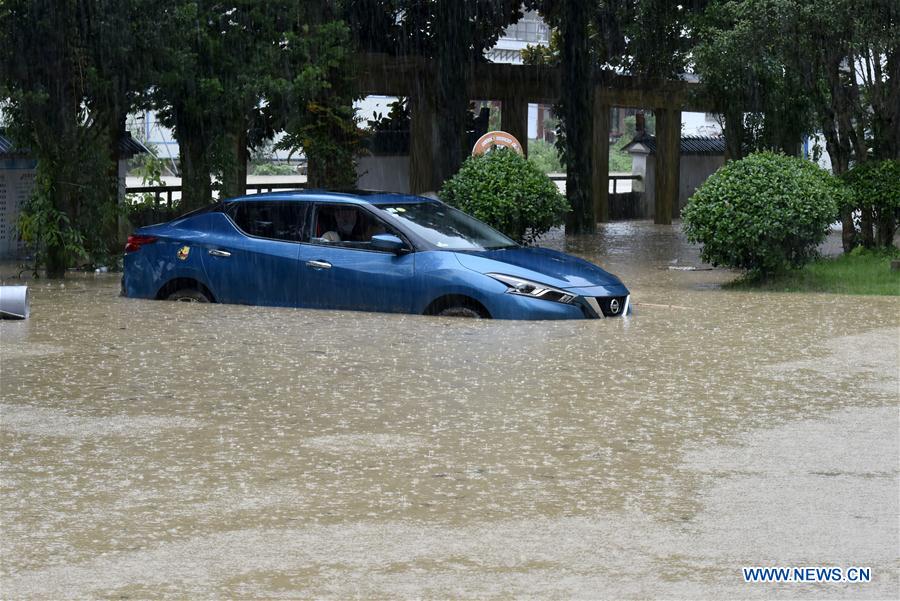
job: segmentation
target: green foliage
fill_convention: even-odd
[[[855,247],[848,255],[856,257],[872,257],[884,259],[895,259],[900,258],[900,248],[893,246],[886,248],[879,248],[871,249],[860,245]]]
[[[296,175],[297,172],[294,166],[287,164],[281,164],[269,162],[253,165],[252,172],[253,175],[268,176],[277,176]]]
[[[875,242],[880,247],[892,247],[897,220],[900,215],[900,160],[885,160],[883,161],[868,161],[858,164],[843,175],[843,180],[847,183],[848,193],[844,207],[860,215],[868,213],[872,216],[874,223],[868,223],[861,219],[855,224],[863,233],[863,242],[871,244],[871,229],[874,224]]]
[[[701,257],[712,264],[744,269],[763,275],[779,271],[788,266],[800,266],[814,256],[816,246],[824,240],[829,226],[837,218],[837,205],[843,192],[838,180],[808,161],[768,152],[750,154],[744,159],[727,163],[698,188],[683,211],[684,229],[689,241],[702,244]]]
[[[694,56],[704,98],[724,117],[730,155],[737,159],[748,149],[776,148],[795,155],[802,133],[823,132],[835,174],[845,172],[855,155],[858,161],[871,154],[876,158],[896,158],[900,141],[895,125],[900,115],[898,66],[900,59],[900,3],[882,0],[860,2],[852,0],[733,0],[713,2],[698,23]]]
[[[883,161],[868,161],[858,164],[842,176],[848,186],[851,193],[846,197],[851,209],[870,208],[878,212],[894,213],[900,209],[900,160],[885,160]]]
[[[390,108],[388,114],[377,113],[373,111],[372,118],[366,122],[370,132],[408,132],[410,128],[410,118],[409,103],[407,98],[402,97],[389,104]]]
[[[610,172],[626,172],[630,173],[632,169],[633,159],[632,155],[622,149],[632,141],[633,141],[637,133],[636,126],[636,115],[630,115],[624,118],[624,128],[623,135],[610,147],[609,160],[609,168]],[[655,115],[649,111],[644,114],[645,123],[644,126],[646,135],[653,135],[655,132]]]
[[[173,206],[169,207],[163,202],[158,203],[156,194],[149,192],[136,194],[130,194],[125,197],[125,214],[131,226],[135,228],[171,220],[184,212],[178,199],[173,202]],[[141,177],[143,186],[164,186],[162,175],[166,162],[152,153],[136,156],[133,163],[133,175]]]
[[[545,174],[554,173],[564,173],[565,170],[561,163],[557,148],[554,144],[543,140],[537,139],[528,141],[528,160],[540,171]]]
[[[896,250],[883,249],[873,250],[856,247],[852,252],[836,257],[818,259],[801,268],[784,271],[765,278],[757,277],[742,277],[726,286],[731,289],[762,290],[781,292],[820,292],[844,294],[900,296],[900,272],[891,270],[891,260],[897,258],[898,254]]]
[[[297,66],[294,76],[283,84],[287,101],[292,108],[287,114],[284,136],[276,147],[293,151],[302,150],[308,159],[308,179],[310,187],[352,187],[356,181],[355,158],[360,151],[363,133],[356,125],[353,101],[357,95],[350,30],[342,21],[330,21],[315,28],[305,27],[286,35],[290,63]]]
[[[151,152],[137,155],[132,159],[131,166],[132,164],[131,174],[137,177],[140,177],[144,186],[153,185],[158,186],[163,185],[162,175],[166,167],[166,161],[160,158],[156,155],[154,149],[150,148]]]
[[[558,29],[554,29],[551,35],[550,43],[546,45],[542,44],[528,44],[519,52],[524,65],[556,65],[559,61],[559,52],[560,42]]]
[[[609,158],[609,172],[631,172],[632,169],[633,157],[628,153],[623,150],[624,146],[631,142],[632,138],[624,135],[610,147]]]
[[[48,253],[62,255],[63,268],[68,267],[71,261],[79,259],[87,259],[88,254],[85,248],[83,235],[77,228],[73,227],[68,215],[54,206],[51,189],[53,184],[51,178],[40,169],[36,176],[34,191],[19,217],[17,228],[21,239],[34,250],[35,258],[35,273],[38,265],[47,263]]]
[[[118,214],[116,204],[108,201],[101,181],[95,180],[98,167],[91,165],[91,157],[103,157],[89,150],[85,158],[83,171],[69,172],[68,176],[59,181],[59,175],[66,172],[63,165],[45,160],[38,163],[32,195],[23,207],[17,226],[20,237],[34,251],[35,267],[45,265],[50,276],[60,276],[65,269],[85,263],[110,265],[114,262],[109,242],[109,232],[115,227]],[[79,208],[75,211],[64,209],[74,205]]]
[[[119,142],[127,113],[140,102],[148,85],[148,64],[161,29],[156,21],[157,4],[147,0],[124,0],[113,2],[102,0],[6,0],[0,3],[0,82],[0,98],[9,136],[38,162],[35,192],[24,208],[18,226],[23,239],[34,248],[37,265],[45,266],[49,277],[63,277],[66,268],[84,262],[110,264],[114,253],[121,251],[116,240]]]
[[[445,183],[440,193],[443,200],[474,216],[516,240],[529,244],[553,227],[562,224],[565,214],[569,209],[567,202],[554,183],[531,163],[515,152],[504,148],[497,148],[481,156],[471,157],[465,161],[457,174]]]
[[[734,158],[740,158],[746,152],[756,150],[774,150],[796,155],[802,135],[815,129],[813,118],[813,105],[809,99],[804,70],[788,62],[808,49],[797,48],[797,16],[800,11],[797,0],[742,0],[733,2],[714,3],[699,21],[697,46],[695,50],[696,70],[703,80],[702,94],[715,111],[725,115]]]
[[[157,204],[154,194],[140,194],[138,199],[134,201],[129,201],[125,208],[127,218],[132,227],[136,228],[154,224],[168,222],[185,213],[179,200],[174,200],[171,207],[167,206],[164,200]]]

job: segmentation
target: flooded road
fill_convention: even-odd
[[[76,275],[63,283],[32,282],[32,318],[21,322],[0,322],[0,504],[2,524],[0,592],[4,598],[424,597],[681,598],[897,598],[900,593],[900,398],[900,305],[896,298],[727,291],[719,288],[733,273],[676,269],[701,265],[675,228],[627,221],[609,226],[595,237],[547,243],[593,260],[619,275],[632,291],[637,315],[630,319],[548,323],[457,320],[427,317],[155,302],[119,298],[117,275]],[[863,584],[744,584],[742,566],[870,566],[873,581]]]

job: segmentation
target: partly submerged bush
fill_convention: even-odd
[[[698,188],[683,211],[684,229],[689,241],[702,244],[701,257],[712,264],[744,269],[760,274],[775,272],[787,266],[800,266],[814,256],[816,248],[826,237],[829,226],[837,217],[837,203],[844,193],[843,187],[838,180],[809,161],[768,152],[760,152],[724,165]]]
[[[515,240],[529,244],[553,227],[563,224],[565,214],[569,209],[568,202],[560,192],[555,183],[530,162],[515,152],[504,148],[497,148],[483,155],[467,159],[457,174],[445,183],[440,193],[442,200],[487,223]]]

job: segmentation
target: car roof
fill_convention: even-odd
[[[328,190],[283,190],[242,196],[223,200],[226,202],[239,202],[273,200],[292,200],[308,202],[319,202],[380,205],[409,204],[434,201],[432,198],[407,194],[365,190],[332,191]]]

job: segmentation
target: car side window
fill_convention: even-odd
[[[295,202],[240,201],[230,203],[225,208],[225,212],[243,232],[251,236],[279,240],[298,242],[302,241],[305,210],[305,203]]]
[[[328,205],[323,204],[315,206],[312,235],[310,241],[315,244],[352,248],[364,250],[374,250],[371,241],[372,237],[379,234],[390,234],[403,238],[396,230],[375,216],[361,208],[353,205]]]

